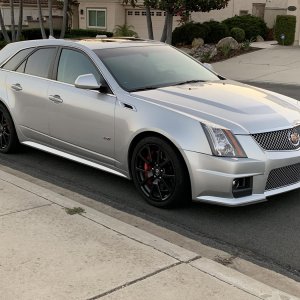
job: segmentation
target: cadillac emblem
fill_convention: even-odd
[[[296,131],[291,132],[289,138],[289,139],[293,146],[297,147],[298,145],[299,147],[300,141],[300,137],[299,133],[295,130]]]

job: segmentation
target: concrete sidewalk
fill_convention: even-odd
[[[68,215],[65,208],[72,208],[80,206],[72,200],[0,170],[0,299],[117,299],[139,300],[144,299],[171,300],[182,299],[245,299],[281,299],[288,300],[297,298],[263,284],[238,272],[187,250],[90,208],[80,205],[85,211],[81,214]]]
[[[271,47],[235,57],[221,62],[214,63],[213,67],[216,72],[230,79],[241,81],[264,82],[282,84],[300,85],[300,46],[290,47],[276,45],[276,46]]]

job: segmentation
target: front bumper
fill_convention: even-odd
[[[300,180],[271,190],[266,190],[266,186],[270,172],[275,169],[298,164],[300,163],[300,151],[278,151],[274,152],[264,151],[256,144],[250,136],[239,136],[239,140],[242,146],[247,152],[248,158],[229,158],[219,157],[188,151],[184,151],[190,175],[192,191],[192,196],[193,200],[206,202],[229,206],[240,206],[265,201],[267,197],[300,188]],[[252,191],[251,195],[236,197],[233,196],[233,180],[239,178],[244,178],[247,177],[252,177]]]

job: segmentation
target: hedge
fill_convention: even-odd
[[[216,21],[210,21],[208,22],[204,22],[203,25],[206,25],[209,29],[209,34],[207,35],[206,42],[209,43],[216,43],[220,40],[228,36],[230,36],[230,33],[226,24],[221,23]]]
[[[181,44],[183,45],[187,44],[191,44],[195,37],[196,38],[201,38],[205,41],[207,36],[208,36],[210,30],[209,27],[200,23],[189,22],[189,23],[184,24],[174,29],[174,30],[172,34],[172,41],[173,45]]]
[[[229,29],[230,30],[235,27],[241,28],[245,31],[245,35],[246,39],[251,40],[249,39],[255,38],[259,35],[265,38],[267,34],[268,30],[266,23],[260,18],[255,16],[250,15],[246,15],[244,16],[235,16],[231,18],[229,18],[223,21],[223,24],[226,24]]]
[[[278,15],[276,19],[275,28],[275,37],[279,44],[290,45],[294,43],[295,36],[296,22],[296,16],[288,15]],[[281,38],[282,33],[283,35],[284,33],[285,37],[284,42]]]
[[[66,33],[65,37],[67,38],[78,37],[96,37],[96,35],[105,35],[108,37],[112,37],[113,35],[113,33],[112,32],[102,31],[93,30],[77,29],[73,29],[69,32],[71,33]]]
[[[114,33],[105,31],[90,30],[78,29],[73,29],[75,30],[71,30],[65,34],[65,38],[69,38],[90,37],[96,37],[96,35],[105,35],[108,37],[112,37]],[[33,28],[31,29],[26,29],[22,30],[22,40],[28,40],[41,39],[42,37],[41,30],[38,28]],[[60,30],[54,30],[54,37],[59,38],[60,34]],[[45,31],[47,36],[49,36],[49,29],[46,28]],[[2,34],[0,34],[0,41],[4,39]],[[11,36],[11,32],[7,31],[9,36]]]

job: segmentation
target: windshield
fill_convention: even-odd
[[[202,66],[201,64],[171,47],[163,45],[156,45],[154,46],[128,47],[109,49],[96,49],[94,51],[102,61],[121,87],[127,91],[132,92],[142,90],[152,89],[191,82],[208,81],[215,81],[220,80],[216,75]]]

